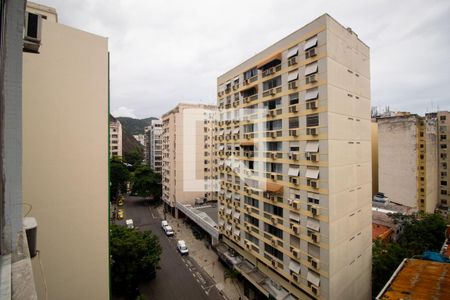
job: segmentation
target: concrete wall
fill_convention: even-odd
[[[371,126],[371,136],[372,148],[371,146],[372,152],[372,195],[375,195],[379,190],[379,186],[378,180],[379,182],[378,168],[379,170],[378,161],[378,124],[376,121],[372,121]]]
[[[438,186],[438,153],[437,130],[437,120],[435,114],[430,114],[425,117],[425,144],[426,152],[425,156],[426,164],[426,188],[425,211],[429,213],[433,213],[438,205],[438,195],[439,191]]]
[[[23,184],[24,202],[33,206],[29,215],[36,218],[38,223],[37,247],[47,286],[48,299],[109,299],[108,225],[108,40],[104,38],[59,24],[52,19],[43,20],[40,55],[23,53]],[[33,266],[39,299],[46,299],[39,261],[36,257]]]
[[[417,207],[417,121],[417,116],[413,115],[409,116],[391,117],[378,119],[378,150],[379,156],[378,160],[379,166],[379,191],[382,192],[394,202],[411,207]]]

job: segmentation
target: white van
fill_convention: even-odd
[[[126,223],[127,228],[133,229],[134,228],[133,221],[132,219],[127,219],[125,223]]]

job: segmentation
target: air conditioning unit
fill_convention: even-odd
[[[298,185],[298,178],[294,177],[290,177],[289,180],[289,181],[295,185]]]
[[[274,217],[271,217],[271,222],[275,224],[279,223],[278,222],[278,219]]]
[[[297,87],[297,82],[295,81],[291,81],[293,82],[289,82],[288,85],[288,89],[296,89]]]
[[[297,130],[296,129],[292,129],[290,130],[289,131],[289,135],[292,136],[297,136],[298,134],[297,135]]]
[[[249,212],[251,211],[251,208],[248,204],[245,208],[246,211]]]
[[[273,246],[276,246],[277,242],[274,238],[273,240],[272,238],[271,243]]]
[[[306,104],[306,109],[317,109],[317,101],[307,101]]]
[[[318,181],[316,180],[308,180],[308,185],[313,188],[316,189],[318,189],[319,185]]]
[[[317,82],[316,74],[312,74],[312,75],[307,76],[305,80],[306,84],[309,84]]]
[[[294,256],[294,257],[299,258],[300,256],[299,250],[295,249],[293,249],[292,252]]]
[[[314,233],[311,233],[310,236],[314,243],[318,243],[320,242],[320,238],[318,234]]]
[[[312,206],[311,209],[311,213],[315,216],[321,215],[320,214],[320,208],[315,206]]]
[[[319,295],[319,288],[316,286],[312,284],[311,285],[311,292],[317,296]]]
[[[315,153],[311,153],[310,152],[309,159],[314,162],[318,162],[319,160],[319,154]]]
[[[40,53],[38,52],[41,42],[42,16],[34,13],[26,12],[25,19],[24,37],[23,35],[24,42],[23,49],[26,52]]]
[[[313,135],[313,136],[317,135],[317,128],[307,128],[306,130],[306,134],[309,135]]]
[[[245,244],[246,248],[250,249],[251,246],[249,242],[245,241]]]
[[[308,50],[305,53],[305,59],[311,58],[317,55],[316,50],[316,48],[312,48]]]
[[[319,270],[319,262],[315,259],[311,259],[311,265],[314,269]]]
[[[274,260],[272,260],[271,263],[273,267],[276,267],[277,265],[276,261]]]
[[[249,84],[249,80],[247,79],[245,80],[244,80],[243,84],[245,85]]]
[[[274,182],[277,178],[277,175],[272,173],[271,175],[270,173],[270,179],[274,180]]]
[[[267,112],[267,116],[270,117],[274,117],[275,115],[275,111],[273,110],[271,110]]]
[[[294,232],[294,233],[299,234],[300,232],[298,225],[292,225],[291,228]]]
[[[269,136],[273,138],[277,137],[276,136],[276,132],[274,131],[273,131],[269,133]]]
[[[269,95],[275,95],[276,93],[275,89],[270,89],[269,93],[271,94]]]
[[[244,103],[249,103],[250,102],[250,98],[248,97],[244,97],[243,100]]]
[[[298,106],[294,105],[289,107],[289,111],[290,113],[294,113],[297,112],[297,107]]]
[[[292,206],[294,207],[292,208],[299,210],[300,208],[300,202],[296,201],[294,201]]]
[[[291,66],[297,64],[297,57],[295,56],[293,57],[291,57],[288,61],[288,66]]]

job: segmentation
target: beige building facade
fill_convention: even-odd
[[[159,119],[155,120],[151,120],[150,126],[145,127],[145,159],[147,164],[157,173],[161,174],[162,170],[162,121]]]
[[[448,167],[449,159],[450,139],[450,112],[446,111],[442,111],[437,113],[438,131],[438,137],[437,135],[438,143],[438,187],[439,185],[438,196],[439,198],[438,203],[443,210],[448,212],[448,210],[450,203],[449,171]]]
[[[109,144],[110,157],[111,157],[115,156],[122,157],[123,153],[123,146],[122,140],[123,142],[122,133],[122,126],[119,120],[111,118],[110,122],[109,123],[109,129],[110,141],[109,139],[110,146]]]
[[[431,213],[435,211],[437,204],[437,168],[438,164],[437,157],[437,129],[436,114],[428,114],[424,117],[413,114],[403,113],[402,114],[378,118],[378,156],[379,178],[379,191],[384,193],[391,201],[423,211]]]
[[[344,27],[325,14],[222,75],[218,79],[218,103],[220,114],[216,136],[216,177],[220,183],[219,200],[219,226],[224,242],[252,266],[270,278],[276,288],[271,290],[256,282],[250,273],[240,270],[244,277],[266,296],[290,295],[286,299],[369,299],[371,291],[371,198],[372,194],[371,167],[370,59],[369,49],[350,28]]]
[[[212,188],[211,183],[213,174],[212,165],[213,154],[212,145],[212,138],[216,106],[212,105],[181,103],[161,117],[162,123],[162,200],[164,201],[166,210],[170,211],[177,216],[176,204],[193,204],[197,198],[207,198],[210,194]]]
[[[58,23],[56,11],[52,8],[28,2],[26,10],[41,16],[41,44],[38,54],[23,53],[23,200],[31,209],[28,216],[36,218],[38,226],[37,233],[37,247],[39,254],[32,260],[35,282],[39,299],[109,299],[108,202],[108,39]]]

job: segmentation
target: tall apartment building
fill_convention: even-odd
[[[369,49],[350,28],[344,27],[325,14],[222,75],[218,79],[218,104],[220,111],[219,127],[217,133],[217,175],[221,188],[219,192],[219,225],[224,243],[230,247],[250,265],[249,270],[256,269],[272,279],[275,289],[266,288],[248,272],[241,270],[244,277],[266,296],[283,292],[291,295],[287,299],[369,299],[371,290],[371,127]]]
[[[26,11],[32,13],[26,16],[33,33],[38,33],[40,45],[37,53],[23,53],[23,98],[22,102],[23,116],[22,128],[23,140],[22,171],[24,211],[30,210],[27,216],[37,218],[37,249],[39,253],[32,261],[38,299],[109,299],[108,204],[108,66],[108,42],[107,38],[59,24],[55,9],[27,1]]]
[[[212,131],[214,124],[214,117],[216,106],[212,105],[181,103],[161,117],[162,125],[162,199],[165,204],[165,209],[176,215],[178,214],[176,207],[177,202],[181,204],[193,204],[196,198],[208,197],[210,193],[211,187],[207,182],[212,180],[213,174],[212,165],[213,161],[212,138]]]
[[[161,138],[162,130],[162,121],[158,119],[159,120],[151,120],[150,126],[145,127],[145,151],[144,149],[145,159],[146,163],[157,173],[161,174],[162,158],[162,142]]]
[[[123,153],[123,137],[122,126],[119,120],[116,119],[112,117],[110,117],[109,126],[109,136],[110,134],[109,143],[110,143],[109,147],[110,157],[116,156],[121,157],[122,157]]]
[[[437,158],[437,129],[436,114],[428,114],[424,117],[413,114],[406,113],[402,113],[398,115],[377,118],[378,128],[378,156],[379,178],[379,191],[389,197],[391,201],[427,212],[432,213],[435,211],[437,204],[437,167],[438,163]]]
[[[438,203],[442,209],[449,211],[448,210],[450,203],[450,190],[449,186],[450,180],[448,168],[449,161],[450,137],[450,112],[447,111],[437,112],[437,125],[438,131],[437,135],[438,143],[438,183],[439,187],[438,196],[439,198]]]

